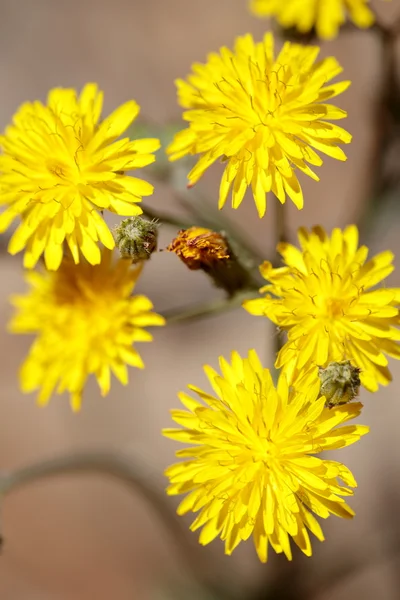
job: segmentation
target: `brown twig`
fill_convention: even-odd
[[[277,248],[279,243],[288,242],[288,235],[286,218],[287,212],[285,209],[285,204],[281,204],[276,198],[275,207],[275,236],[277,243]],[[283,331],[278,327],[277,333],[275,337],[275,351],[277,355],[284,344],[285,338],[284,340],[285,335]],[[280,266],[281,260],[281,256],[277,249],[276,254],[275,265],[276,267]]]
[[[390,186],[386,180],[385,173],[385,162],[388,151],[398,133],[395,127],[394,111],[400,107],[400,91],[397,79],[396,66],[396,45],[400,32],[400,17],[390,28],[377,21],[372,29],[380,36],[381,47],[382,84],[376,104],[374,120],[374,142],[369,171],[373,174],[368,199],[358,223],[361,237],[366,238],[376,221],[377,214],[382,208],[382,204]]]
[[[216,592],[219,598],[226,597],[226,591],[219,585],[206,584],[201,575],[199,567],[204,560],[204,555],[193,556],[193,548],[188,549],[189,542],[185,531],[161,494],[151,483],[148,473],[142,467],[142,461],[125,458],[112,453],[91,452],[68,455],[38,462],[8,473],[0,473],[0,498],[2,499],[18,489],[35,482],[50,478],[67,474],[74,474],[95,472],[107,475],[125,483],[136,492],[140,494],[152,507],[170,533],[170,537],[179,551],[181,559],[186,568],[191,581],[201,589],[213,597]]]
[[[239,293],[232,297],[213,300],[205,303],[179,309],[173,309],[169,311],[165,311],[163,315],[166,319],[168,324],[171,324],[193,320],[210,316],[214,316],[241,306],[244,300],[246,300],[259,297],[258,290],[250,289]]]

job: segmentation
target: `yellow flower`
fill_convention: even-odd
[[[12,300],[17,309],[9,328],[15,333],[33,333],[37,336],[21,369],[20,377],[22,390],[27,393],[39,388],[38,405],[46,405],[53,393],[69,392],[71,404],[74,411],[80,410],[82,393],[88,376],[94,373],[103,396],[108,394],[110,387],[110,369],[124,385],[128,383],[127,365],[144,368],[141,357],[133,346],[134,342],[151,341],[153,336],[142,327],[165,324],[163,317],[151,311],[153,305],[146,296],[131,296],[142,267],[132,267],[130,260],[120,259],[114,262],[111,250],[103,250],[101,264],[93,266],[82,260],[77,266],[70,257],[64,258],[58,272],[44,272],[28,271],[25,277],[31,288],[27,294],[16,296]]]
[[[330,83],[343,70],[335,58],[331,57],[316,62],[320,48],[286,43],[275,59],[273,35],[268,32],[261,43],[254,43],[251,34],[238,38],[233,52],[224,46],[219,53],[209,54],[207,64],[195,64],[187,81],[177,80],[179,103],[188,110],[182,116],[190,125],[177,134],[167,150],[172,161],[189,154],[200,154],[201,157],[188,176],[190,186],[194,185],[208,168],[220,157],[226,164],[220,187],[219,208],[223,206],[232,187],[232,206],[237,209],[250,185],[260,217],[266,212],[266,194],[272,191],[283,204],[287,194],[299,209],[303,207],[303,194],[296,173],[297,169],[316,180],[320,179],[308,165],[320,166],[323,161],[314,149],[340,160],[346,160],[346,156],[338,144],[351,142],[351,135],[341,128],[327,121],[346,118],[347,112],[325,102],[345,91],[351,82]]]
[[[290,536],[306,555],[313,553],[307,528],[322,542],[324,537],[320,526],[312,513],[325,519],[331,514],[350,519],[354,513],[341,496],[351,496],[353,491],[337,482],[339,477],[346,486],[357,487],[350,470],[340,463],[312,456],[326,450],[337,449],[352,444],[368,431],[367,427],[356,425],[338,426],[358,415],[363,405],[357,403],[325,408],[325,397],[318,398],[319,388],[318,373],[309,388],[289,389],[286,378],[281,375],[275,390],[269,370],[263,368],[253,349],[245,360],[233,351],[231,364],[220,357],[221,376],[208,365],[204,369],[215,393],[211,395],[193,386],[188,387],[199,396],[201,402],[182,392],[179,397],[186,410],[172,410],[172,419],[183,428],[163,430],[164,435],[180,442],[193,445],[177,452],[176,456],[187,459],[166,469],[170,484],[166,492],[171,495],[187,493],[178,508],[178,514],[201,511],[191,526],[192,531],[202,527],[199,542],[206,545],[218,536],[225,541],[225,552],[230,555],[238,544],[252,535],[259,558],[265,563],[268,556],[268,545],[291,560]]]
[[[302,33],[307,33],[315,26],[318,36],[324,39],[331,39],[335,38],[341,25],[345,23],[347,17],[351,19],[355,25],[361,28],[367,28],[372,26],[375,20],[374,14],[368,6],[370,0],[251,0],[250,6],[254,14],[260,16],[272,16],[276,18],[281,26],[285,28],[295,27]]]
[[[57,270],[62,261],[64,240],[68,245],[76,264],[80,261],[80,251],[90,264],[100,263],[101,253],[98,242],[111,249],[115,246],[113,236],[100,213],[105,209],[120,215],[136,215],[142,212],[136,203],[153,192],[153,186],[143,180],[125,175],[125,171],[141,168],[155,161],[152,153],[161,146],[158,139],[143,139],[132,141],[127,138],[116,141],[127,129],[139,113],[139,106],[133,101],[125,103],[104,120],[100,121],[103,96],[95,84],[87,84],[78,97],[74,89],[54,89],[49,92],[47,106],[38,101],[23,104],[14,116],[13,122],[0,137],[0,143],[3,153],[0,157],[0,203],[7,206],[0,218],[0,231],[4,232],[18,215],[23,220],[10,240],[9,251],[13,255],[25,249],[24,264],[25,268],[33,268],[43,252],[47,268]]]
[[[348,360],[355,366],[361,369],[360,378],[363,385],[370,391],[377,391],[379,384],[387,385],[391,379],[386,355],[400,359],[400,341],[399,318],[400,288],[374,289],[376,285],[385,279],[393,270],[393,254],[387,250],[367,261],[368,248],[364,246],[358,247],[358,229],[354,226],[348,226],[344,231],[334,229],[330,238],[321,227],[314,227],[311,232],[304,229],[299,230],[300,249],[286,243],[279,244],[278,249],[287,266],[274,269],[269,261],[260,266],[263,277],[270,283],[259,291],[266,292],[266,298],[246,301],[243,306],[252,314],[265,316],[288,332],[288,340],[279,353],[276,363],[276,367],[283,367],[290,381],[300,372],[314,365],[326,367],[330,362]]]

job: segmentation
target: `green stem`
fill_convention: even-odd
[[[253,289],[249,289],[236,294],[230,298],[219,299],[186,308],[172,310],[164,312],[163,315],[166,319],[168,324],[183,322],[216,315],[226,311],[240,307],[244,300],[259,297],[259,292]]]
[[[153,219],[161,221],[164,224],[173,226],[179,229],[186,229],[193,226],[193,221],[190,219],[186,219],[182,217],[177,217],[153,209],[144,204],[140,204],[144,215],[150,219]]]

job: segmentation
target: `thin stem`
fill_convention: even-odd
[[[164,224],[173,226],[179,229],[186,229],[194,225],[192,219],[186,219],[182,217],[177,217],[153,209],[142,203],[141,207],[145,216],[151,219],[155,219],[160,221]]]
[[[162,314],[166,319],[168,324],[183,322],[216,315],[231,309],[238,308],[243,302],[245,300],[259,297],[258,291],[251,289],[241,292],[230,298],[219,299],[189,307],[180,309],[174,309],[170,311],[166,311]]]
[[[3,498],[16,490],[36,481],[70,473],[79,473],[96,472],[108,475],[124,482],[147,500],[169,531],[171,538],[179,549],[183,561],[194,582],[204,589],[204,583],[199,575],[197,566],[205,558],[199,556],[191,558],[192,554],[192,547],[188,552],[188,539],[177,518],[170,510],[163,498],[150,482],[148,476],[137,462],[132,461],[111,453],[88,453],[63,456],[35,463],[9,473],[0,473],[0,498]]]
[[[286,220],[287,212],[285,209],[285,204],[281,204],[276,198],[275,207],[275,234],[277,245],[283,242],[287,242],[288,240],[287,224]],[[277,355],[284,344],[284,334],[282,330],[278,329],[277,335],[275,337],[275,351]],[[276,253],[276,266],[280,266],[279,265],[281,261],[281,257],[278,251]]]
[[[275,206],[276,206],[275,211],[275,225],[276,231],[275,231],[277,243],[286,242],[288,241],[288,235],[287,228],[285,204],[282,204],[278,201],[276,201]]]
[[[373,24],[373,29],[377,30],[383,34],[385,35],[389,35],[394,38],[396,38],[399,34],[400,36],[400,17],[398,17],[389,27],[385,25],[378,19],[376,19],[374,26]]]
[[[171,519],[171,514],[169,509],[153,486],[149,483],[149,478],[137,464],[120,456],[109,453],[83,453],[74,455],[67,455],[39,462],[8,473],[0,473],[0,497],[4,497],[17,489],[35,481],[69,473],[79,473],[91,471],[103,473],[125,482],[141,494],[153,507],[163,520],[174,536],[182,537],[183,531],[178,525],[176,519]]]
[[[392,143],[397,134],[395,119],[393,115],[400,100],[400,91],[397,79],[396,52],[396,45],[400,30],[400,18],[389,28],[377,21],[374,26],[373,30],[378,33],[381,43],[381,64],[383,76],[382,84],[376,105],[374,121],[374,145],[371,160],[372,181],[370,186],[371,191],[358,224],[361,237],[365,239],[376,222],[377,212],[381,211],[385,196],[390,188],[385,176],[385,159]]]

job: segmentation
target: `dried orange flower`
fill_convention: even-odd
[[[175,253],[186,265],[190,270],[197,270],[206,267],[212,267],[216,262],[230,258],[229,248],[226,240],[221,234],[206,228],[198,227],[194,226],[186,230],[183,229],[179,231],[178,235],[167,248],[167,250]]]
[[[211,277],[217,287],[223,288],[231,296],[248,286],[250,277],[248,271],[240,262],[232,250],[228,241],[223,233],[218,233],[206,228],[194,226],[188,229],[179,231],[178,235],[167,248],[168,251],[173,252],[181,259],[190,270],[201,270]]]

